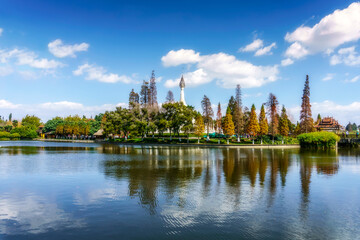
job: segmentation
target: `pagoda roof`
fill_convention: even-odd
[[[314,126],[317,128],[324,129],[328,129],[332,128],[331,129],[335,128],[337,129],[341,127],[341,126],[338,122],[338,121],[331,117],[327,117],[323,118],[317,125]]]

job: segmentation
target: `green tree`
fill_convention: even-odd
[[[18,120],[13,120],[12,123],[13,127],[16,127],[14,128],[18,127]]]
[[[168,123],[166,119],[164,118],[163,114],[159,113],[157,117],[155,123],[157,127],[159,133],[163,136],[163,134],[168,128]]]
[[[230,99],[229,98],[228,106],[227,106],[230,110],[231,115],[233,116],[236,108],[237,108],[237,104],[236,100],[232,95]]]
[[[38,137],[37,131],[29,127],[24,126],[20,126],[22,127],[19,127],[12,129],[10,133],[13,134],[19,134],[20,138],[23,139],[33,139],[37,137]]]
[[[150,93],[149,83],[148,82],[144,80],[142,85],[141,87],[140,96],[140,100],[141,104],[145,107],[147,107],[149,103]]]
[[[279,121],[279,131],[282,136],[288,136],[289,134],[289,124],[288,126],[289,121],[286,111],[285,107],[283,104],[281,115]]]
[[[55,132],[58,125],[64,123],[64,122],[63,118],[59,117],[56,117],[52,119],[47,121],[44,126],[44,131],[45,133],[50,132]]]
[[[25,127],[28,127],[34,130],[37,130],[40,125],[41,125],[41,121],[40,118],[39,118],[34,115],[30,116],[31,115],[26,115],[22,120],[21,125]]]
[[[320,123],[322,119],[320,114],[318,114],[316,124],[319,124]]]
[[[139,94],[134,91],[134,90],[133,88],[129,95],[129,108],[132,108],[134,105],[139,104]]]

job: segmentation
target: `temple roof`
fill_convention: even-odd
[[[181,87],[179,88],[185,88],[185,81],[182,75],[180,82],[179,86]]]
[[[339,121],[337,121],[331,117],[326,117],[322,119],[315,127],[318,128],[326,129],[327,128],[339,128],[342,126],[337,122]]]

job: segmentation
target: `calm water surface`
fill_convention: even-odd
[[[88,144],[28,142],[0,142],[0,239],[360,239],[360,150],[349,150],[304,152],[299,149],[238,149],[124,146]]]

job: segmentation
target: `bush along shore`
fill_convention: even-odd
[[[340,137],[334,133],[330,132],[313,132],[309,133],[304,133],[297,136],[297,138],[302,148],[307,148],[324,149],[335,148],[337,147],[337,143],[340,141]]]

